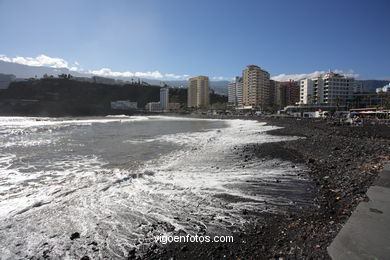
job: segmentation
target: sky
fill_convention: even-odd
[[[268,71],[275,80],[293,79],[330,70],[341,72],[362,79],[390,79],[390,0],[330,0],[326,1],[306,0],[130,0],[0,0],[0,60],[36,66],[66,67],[72,70],[106,76],[134,76],[161,79],[186,79],[192,76],[205,75],[215,80],[229,80],[240,74],[247,65],[254,64]]]

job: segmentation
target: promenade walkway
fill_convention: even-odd
[[[341,259],[354,259],[375,260],[390,259],[390,163],[388,163],[380,174],[379,177],[372,186],[368,189],[367,194],[369,198],[369,202],[361,202],[352,214],[348,221],[328,248],[328,252],[332,259],[338,260]]]

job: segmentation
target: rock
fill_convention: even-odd
[[[92,242],[87,245],[91,245],[96,246],[99,244],[95,241]]]
[[[315,162],[315,159],[311,158],[309,158],[308,160],[308,164],[309,163],[311,164]]]
[[[80,233],[76,232],[72,234],[70,238],[72,240],[80,238]]]
[[[43,258],[50,258],[49,253],[51,252],[48,250],[43,251],[43,255],[42,253]]]
[[[136,253],[136,247],[135,249],[134,247],[130,249],[129,252],[129,256],[135,255]]]

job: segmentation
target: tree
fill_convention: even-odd
[[[365,104],[367,108],[367,103],[370,108],[371,106],[371,94],[367,94],[364,99],[366,104]]]
[[[72,77],[72,75],[70,74],[62,74],[58,75],[58,78],[65,79],[71,79]]]
[[[361,98],[361,96],[357,96],[357,94],[354,98],[354,104],[355,108],[360,108]]]

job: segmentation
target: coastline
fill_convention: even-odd
[[[375,127],[369,126],[359,127],[339,126],[331,122],[320,120],[288,118],[273,118],[269,117],[257,118],[217,117],[221,119],[241,119],[258,120],[274,126],[278,126],[282,128],[269,131],[268,134],[281,136],[286,135],[305,137],[297,140],[272,143],[247,145],[243,148],[243,152],[251,154],[252,158],[258,160],[276,158],[297,163],[304,163],[309,169],[307,175],[315,184],[318,190],[312,208],[293,210],[286,215],[260,212],[251,215],[247,226],[243,229],[232,231],[235,243],[175,243],[153,247],[144,257],[151,259],[199,259],[203,258],[214,259],[277,259],[281,257],[291,259],[329,259],[327,248],[343,226],[359,202],[363,201],[368,199],[365,193],[374,181],[386,162],[390,159],[390,126],[384,126]]]
[[[256,143],[259,126],[250,129],[252,135],[244,144],[229,147],[230,154],[237,160],[238,172],[243,168],[261,169],[266,168],[272,171],[273,167],[282,167],[283,174],[267,179],[248,180],[241,185],[243,189],[251,188],[251,192],[278,198],[275,202],[264,200],[264,204],[255,207],[241,208],[238,213],[239,218],[246,221],[245,225],[231,225],[221,229],[207,225],[208,221],[214,222],[225,221],[215,214],[199,219],[200,223],[205,223],[196,234],[204,236],[230,235],[234,237],[234,243],[169,243],[165,245],[151,240],[144,244],[138,242],[135,247],[129,246],[123,253],[129,259],[290,259],[329,259],[327,249],[359,203],[367,200],[366,191],[376,179],[377,175],[390,156],[390,126],[339,126],[337,122],[315,119],[282,118],[272,117],[199,117],[189,116],[190,118],[211,119],[228,119],[255,120],[277,128],[267,131],[267,135],[275,135],[276,140],[286,140],[269,143]],[[152,230],[166,230],[175,235],[187,235],[182,229],[176,229],[167,222],[162,221],[150,226]],[[227,192],[217,197],[228,203],[235,203],[242,199]],[[221,155],[227,147],[226,141],[219,145]],[[293,172],[297,178],[292,182],[285,181]],[[302,138],[277,138],[276,136],[293,136]],[[239,137],[241,131],[235,131],[233,136]],[[71,235],[83,233],[79,229]],[[87,247],[93,246],[98,243],[94,241]],[[280,210],[274,211],[276,204]],[[104,251],[103,247],[95,249]],[[257,122],[245,122],[250,124]],[[213,155],[208,157],[215,159]]]

